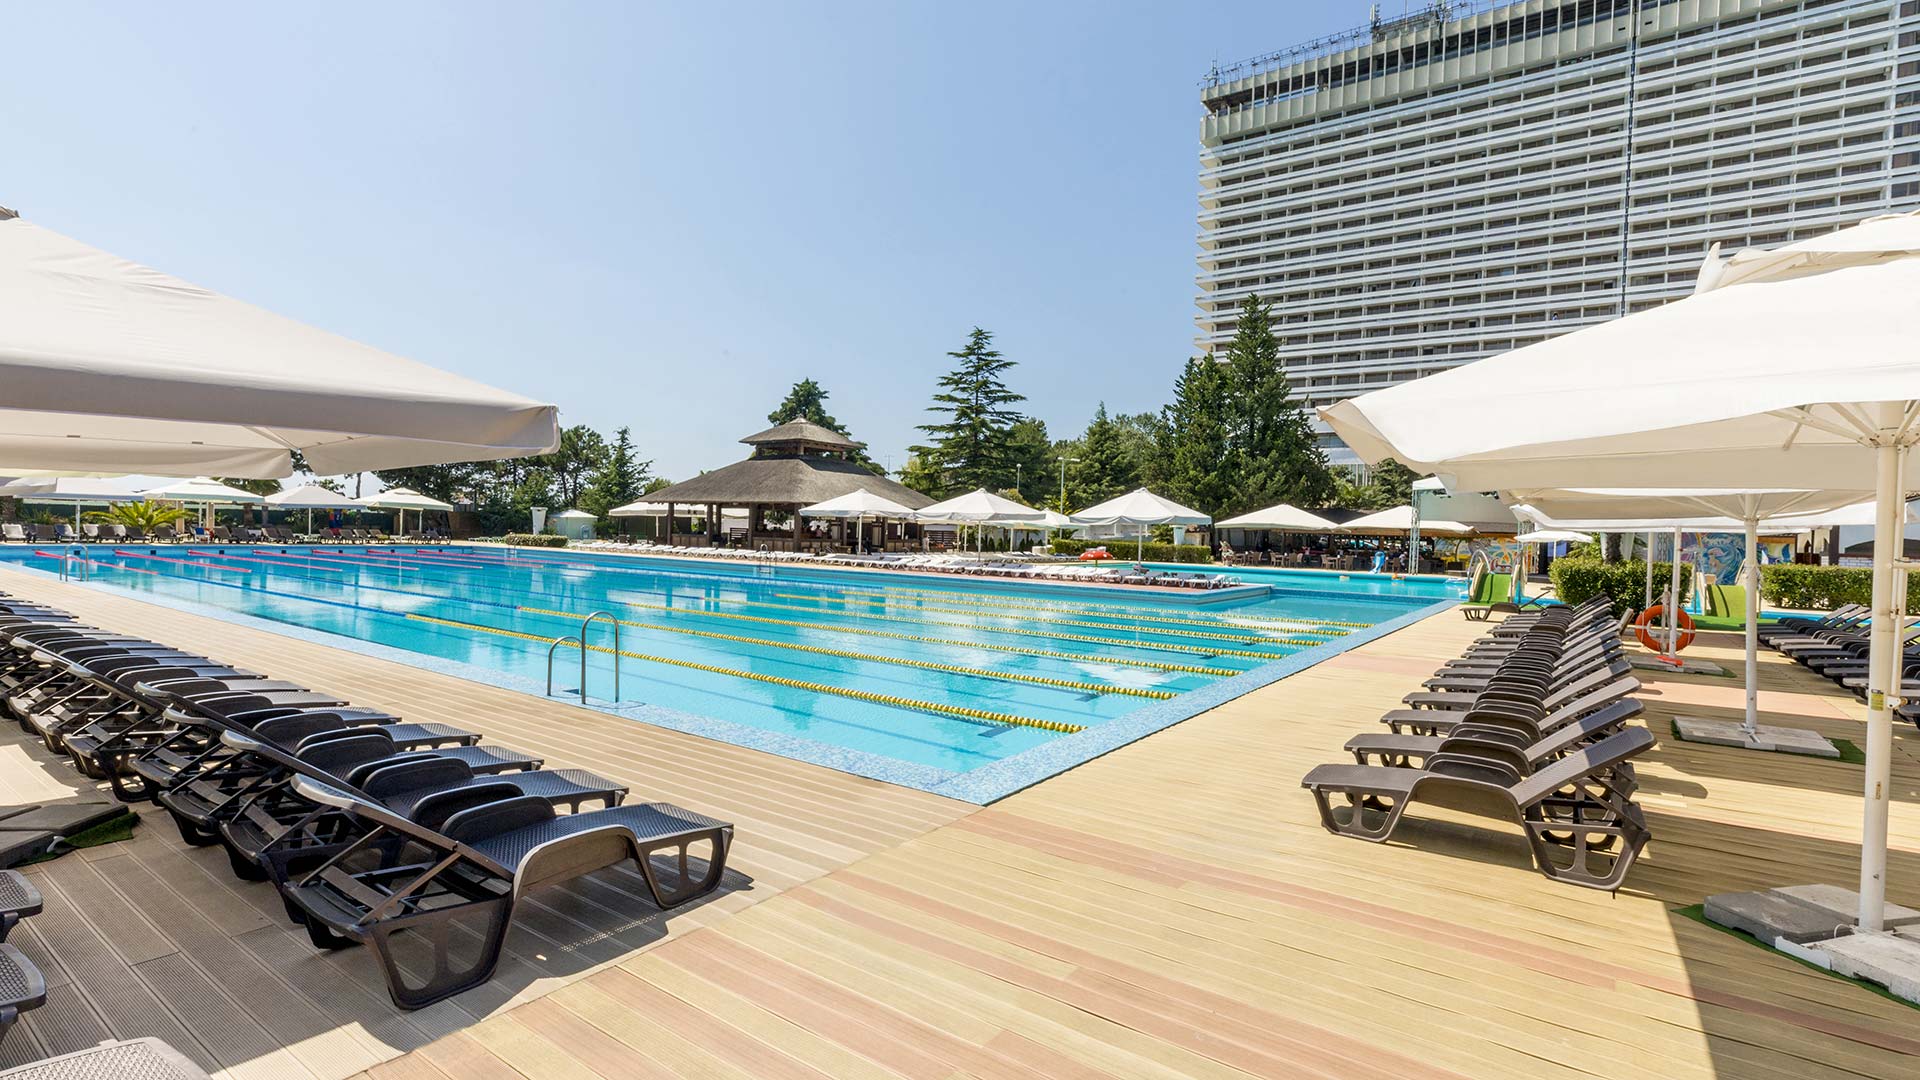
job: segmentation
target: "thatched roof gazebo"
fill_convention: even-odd
[[[796,419],[739,440],[754,449],[749,458],[648,494],[648,501],[667,504],[667,520],[671,523],[677,514],[695,514],[702,507],[708,527],[705,544],[721,544],[721,508],[737,506],[747,508],[746,546],[756,549],[764,545],[776,550],[802,550],[840,541],[811,542],[803,535],[797,510],[863,489],[915,510],[933,503],[930,498],[869,470],[852,457],[864,445],[810,421]],[[765,521],[770,511],[793,521],[790,531],[769,530]],[[670,543],[700,544],[702,537],[669,531]],[[836,531],[845,530],[845,523],[837,523]]]

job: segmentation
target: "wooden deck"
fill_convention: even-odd
[[[740,821],[739,865],[753,885],[654,927],[581,944],[572,963],[546,949],[607,896],[562,894],[514,944],[523,975],[418,1014],[388,1010],[363,956],[316,954],[278,920],[271,899],[155,826],[134,842],[45,865],[50,907],[23,946],[62,974],[63,993],[26,1023],[37,1040],[62,1047],[114,1034],[180,1032],[236,1075],[340,1077],[364,1069],[369,1080],[585,1077],[1908,1077],[1920,1075],[1920,1014],[1677,915],[1709,893],[1814,880],[1850,885],[1857,870],[1859,767],[1676,743],[1667,732],[1672,714],[1737,716],[1742,693],[1735,679],[1648,674],[1649,725],[1661,739],[1640,769],[1641,797],[1656,839],[1618,896],[1555,885],[1533,873],[1516,832],[1463,818],[1431,817],[1390,846],[1328,836],[1297,781],[1471,638],[1479,627],[1444,613],[1094,761],[982,810],[288,640],[16,574],[0,576],[0,589],[42,596],[130,630],[207,642],[207,649],[429,718],[461,722],[572,763],[633,768],[637,789]],[[1796,722],[1860,742],[1861,706],[1811,674],[1764,655],[1763,720]],[[1920,900],[1920,738],[1908,727],[1895,741],[1892,893]],[[1734,638],[1707,634],[1691,653],[1732,663]],[[696,760],[711,779],[688,787]]]

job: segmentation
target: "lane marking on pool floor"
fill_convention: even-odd
[[[988,679],[1014,681],[1047,687],[1099,694],[1112,694],[1166,700],[1177,696],[1176,692],[1146,688],[1138,688],[1083,682],[1015,672],[1003,672],[956,665],[794,643],[623,619],[615,619],[622,625],[648,630],[786,649],[859,661],[892,664]],[[517,611],[570,620],[585,618],[577,613],[522,606]]]
[[[1159,622],[1171,622],[1192,625],[1234,627],[1248,624],[1269,625],[1290,631],[1344,635],[1352,630],[1370,627],[1371,623],[1319,619],[1303,616],[1272,616],[1220,614],[1204,619],[1142,614],[1126,605],[1076,601],[1056,604],[1036,601],[1021,606],[1104,618],[1109,610],[1117,617],[1125,616]],[[941,602],[1005,608],[1007,604],[969,599],[977,594],[953,590],[921,589],[887,586],[863,587],[857,592],[866,593],[926,595],[939,598]],[[1314,630],[1310,627],[1336,628],[1325,630]]]
[[[1117,625],[1069,619],[990,613],[922,606],[916,609],[938,613],[967,615],[975,618],[1017,621],[1033,624],[1072,626],[1117,632],[1127,632],[1231,641],[1247,644],[1270,644],[1287,646],[1310,647],[1325,643],[1319,640],[1156,627],[1139,625]],[[816,597],[797,594],[774,593],[778,599],[808,601],[815,604],[852,606],[882,604],[886,601]],[[998,627],[978,627],[991,632],[1002,632]],[[870,612],[855,611],[849,613],[864,616]]]
[[[1086,730],[1084,725],[1043,720],[1012,714],[945,704],[740,670],[689,660],[663,657],[589,644],[587,650],[639,660],[729,676],[823,694],[950,715],[967,720],[1026,727],[1068,734]],[[552,645],[551,640],[534,634],[406,612],[406,619]],[[569,647],[579,648],[571,642],[562,642]]]

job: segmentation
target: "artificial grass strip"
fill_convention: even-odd
[[[54,860],[69,851],[131,840],[138,821],[137,813],[129,811],[58,840],[51,849],[26,861],[23,866]]]
[[[1840,752],[1840,762],[1857,765],[1865,765],[1865,754],[1858,745],[1849,740],[1837,738],[1828,739]]]
[[[1780,950],[1744,931],[1715,923],[1704,916],[1704,904],[1695,904],[1690,906],[1671,909],[1674,913],[1763,949],[1774,955],[1784,957],[1805,968],[1864,989],[1881,997],[1912,1009],[1920,1010],[1920,1004],[1897,996],[1879,984],[1845,975],[1809,962],[1801,958]]]

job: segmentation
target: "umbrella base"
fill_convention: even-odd
[[[1829,740],[1812,730],[1762,725],[1757,725],[1754,734],[1747,733],[1742,722],[1694,717],[1680,716],[1673,720],[1674,733],[1683,741],[1767,752],[1776,752],[1837,759],[1841,757],[1839,749]]]

